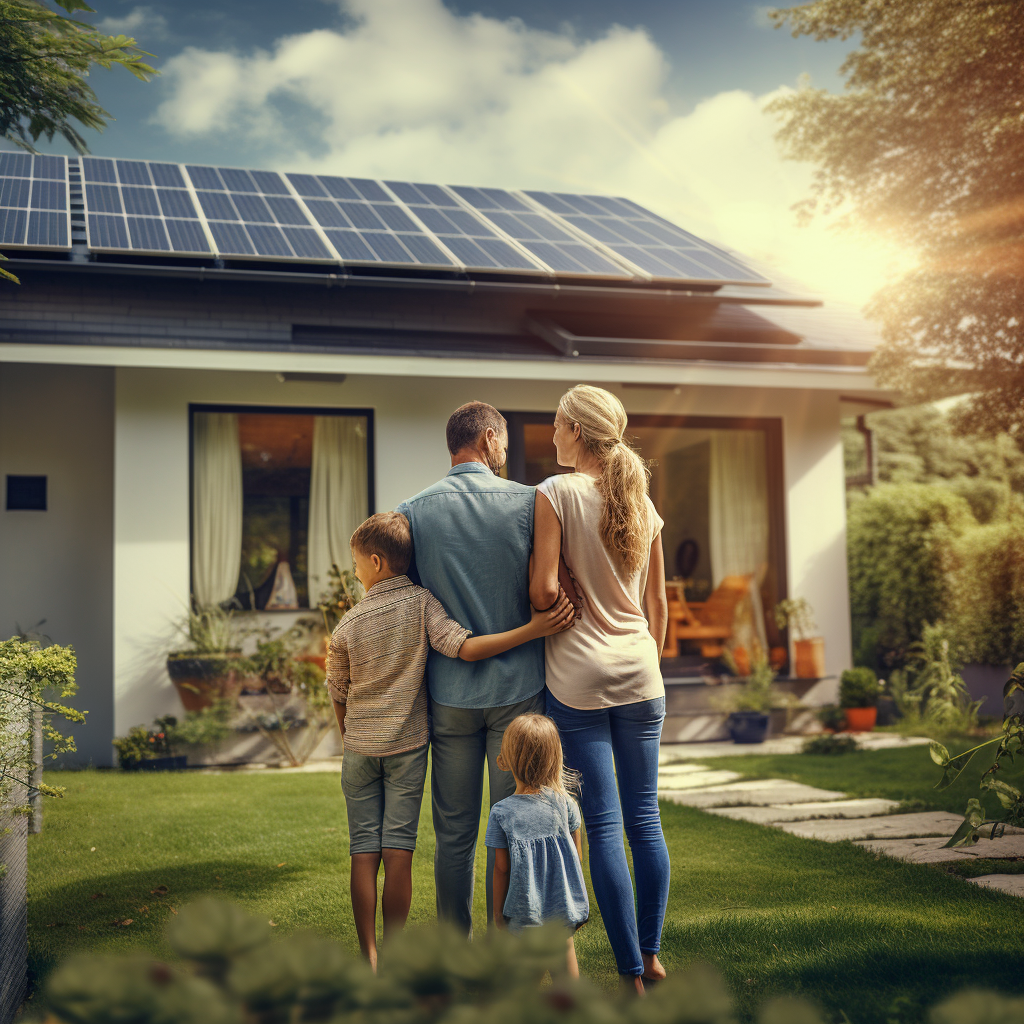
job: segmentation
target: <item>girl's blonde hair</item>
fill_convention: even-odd
[[[619,561],[629,575],[636,573],[646,564],[650,544],[648,512],[645,499],[648,492],[650,472],[647,464],[623,437],[628,418],[620,400],[604,389],[582,384],[572,388],[563,395],[558,408],[567,422],[580,426],[580,439],[584,448],[598,458],[602,466],[602,475],[599,485],[605,501],[600,527],[600,533],[605,546]]]
[[[557,728],[552,719],[537,713],[526,713],[516,717],[505,730],[497,763],[501,770],[510,771],[518,782],[531,789],[547,788],[568,796],[570,791],[578,788],[578,775],[564,767],[561,743]]]

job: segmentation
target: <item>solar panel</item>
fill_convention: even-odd
[[[288,173],[287,179],[340,258],[347,263],[379,264],[383,263],[451,269],[458,266],[458,260],[411,216],[402,204],[378,182],[366,179]]]
[[[385,181],[386,185],[420,221],[468,269],[546,271],[544,266],[469,210],[448,190],[439,185]]]
[[[627,199],[600,196],[528,191],[525,195],[575,228],[577,232],[594,240],[655,279],[682,280],[720,284],[767,284],[768,280],[724,252]]]
[[[35,155],[26,153],[0,152],[0,245],[9,246],[56,249],[70,249],[70,211],[67,161],[65,157]]]
[[[92,157],[83,157],[81,162],[88,245],[90,249],[184,255],[210,255],[212,251],[186,180],[177,164]]]
[[[583,240],[509,191],[491,188],[475,188],[458,186],[452,189],[466,204],[480,213],[490,222],[556,273],[629,279],[635,275],[598,248]]]
[[[80,157],[88,245],[94,250],[294,261],[307,261],[430,269],[710,284],[764,285],[770,283],[734,255],[712,245],[629,200],[604,196],[415,183],[95,157]],[[0,154],[0,245],[69,249],[71,233],[68,158],[5,151]]]
[[[273,172],[252,172],[243,169],[210,167],[189,165],[186,170],[195,190],[219,255],[229,257],[239,256],[326,261],[335,261],[335,256],[291,193],[281,176]]]

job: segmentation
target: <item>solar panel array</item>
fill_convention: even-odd
[[[194,205],[188,183],[179,166],[174,164],[90,157],[84,157],[81,162],[88,245],[92,249],[103,251],[160,252],[184,255],[211,255],[213,250]]]
[[[288,173],[287,178],[341,259],[346,262],[383,263],[454,269],[459,263],[423,229],[381,184],[373,180]]]
[[[585,243],[551,219],[536,211],[512,193],[502,189],[486,188],[455,187],[454,191],[468,204],[485,215],[489,221],[541,260],[556,273],[565,273],[628,278],[635,276],[591,244]]]
[[[0,156],[0,245],[52,249],[70,249],[70,212],[67,161],[66,157],[37,155],[19,152],[2,152]]]
[[[570,224],[580,232],[603,244],[612,252],[657,279],[681,279],[719,283],[723,280],[741,280],[747,283],[768,283],[766,279],[733,259],[729,255],[629,200],[611,197],[530,191],[525,194]]]
[[[601,196],[429,184],[91,157],[80,161],[87,244],[93,251],[310,262],[618,280],[689,282],[708,284],[768,284],[767,280],[726,253],[629,200]],[[69,248],[71,190],[67,158],[0,152],[0,245]]]

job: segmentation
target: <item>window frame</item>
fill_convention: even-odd
[[[350,416],[366,418],[367,426],[367,484],[368,516],[376,512],[375,431],[374,408],[273,405],[242,403],[190,403],[188,407],[188,495],[189,541],[188,561],[189,571],[189,594],[194,593],[193,564],[194,522],[194,413],[223,413],[269,415]],[[294,609],[261,609],[243,612],[243,614],[262,615],[288,612],[294,614]]]
[[[783,425],[782,417],[747,417],[676,414],[629,414],[629,425],[633,427],[683,429],[761,430],[765,435],[769,522],[769,559],[776,569],[776,602],[788,598],[788,560],[785,491]],[[525,473],[526,454],[522,428],[529,424],[553,424],[553,412],[503,412],[508,424],[509,442],[507,463],[509,479],[521,481]]]

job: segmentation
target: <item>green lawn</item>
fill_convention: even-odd
[[[913,1007],[933,1003],[945,993],[970,984],[1024,991],[1020,967],[1024,954],[1019,901],[933,869],[879,858],[850,844],[824,844],[666,804],[662,818],[674,866],[662,958],[670,971],[704,960],[723,972],[747,1016],[768,995],[798,991],[823,1003],[834,1019],[854,1023],[884,1021],[898,996],[911,1008],[900,1020],[920,1019]],[[127,774],[86,772],[49,778],[67,787],[66,800],[47,802],[45,831],[30,840],[30,957],[36,981],[66,954],[79,949],[148,950],[167,956],[161,933],[172,909],[202,892],[226,896],[275,922],[282,933],[309,927],[335,936],[354,951],[356,938],[349,918],[345,819],[337,777],[326,774]],[[614,984],[614,963],[596,911],[577,939],[582,972],[606,986]],[[432,838],[426,799],[415,868],[414,922],[433,918]],[[892,769],[891,755],[869,754],[867,768],[882,782]],[[483,889],[478,885],[476,924],[483,926]],[[741,768],[761,770],[745,757]]]

